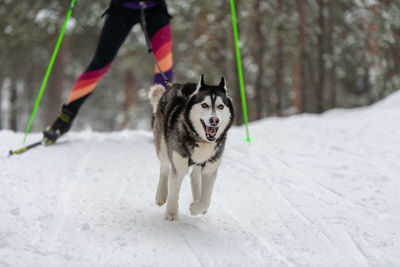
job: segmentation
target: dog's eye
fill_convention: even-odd
[[[218,109],[223,110],[224,109],[224,105],[220,104],[222,105],[218,105]]]
[[[209,107],[208,104],[204,103],[200,106],[203,108],[204,108],[204,109]]]

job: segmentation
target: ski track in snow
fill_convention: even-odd
[[[243,127],[235,127],[230,132],[224,157],[218,176],[210,209],[206,215],[190,217],[189,206],[191,202],[190,182],[187,176],[183,182],[180,198],[180,219],[176,223],[163,220],[165,206],[157,207],[154,200],[158,178],[159,164],[154,151],[151,132],[145,131],[125,131],[113,133],[72,132],[54,146],[38,148],[21,155],[9,158],[5,156],[8,150],[19,146],[24,134],[7,131],[0,131],[0,171],[0,266],[400,266],[400,93],[398,92],[372,107],[349,110],[334,110],[321,115],[302,115],[285,118],[271,118],[250,124],[252,144],[245,144]],[[27,143],[40,138],[40,134],[31,134]]]

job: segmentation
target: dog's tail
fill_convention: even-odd
[[[156,113],[157,109],[158,103],[163,94],[166,90],[161,84],[156,84],[151,87],[148,95],[150,99],[150,101],[153,107],[153,113]]]

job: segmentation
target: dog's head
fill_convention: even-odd
[[[222,78],[218,86],[206,85],[204,81],[203,75],[202,75],[195,90],[190,94],[186,111],[186,118],[192,130],[196,132],[203,140],[210,142],[214,142],[224,135],[231,125],[234,117],[232,101],[229,95],[228,97],[226,84],[224,78]]]

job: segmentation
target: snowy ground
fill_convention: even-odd
[[[156,207],[154,199],[159,167],[153,147],[151,132],[129,131],[107,134],[88,132],[70,133],[56,146],[38,148],[19,156],[6,157],[8,150],[21,146],[22,134],[0,131],[0,208],[0,266],[251,266],[400,266],[400,91],[373,107],[350,110],[334,110],[321,115],[304,115],[278,119],[272,118],[251,124],[252,144],[246,145],[243,128],[234,128],[231,132],[209,211],[206,215],[191,217],[189,211],[191,199],[189,178],[183,182],[180,203],[180,221],[167,223],[163,218],[164,207]],[[29,142],[40,138],[40,134],[31,134]]]

